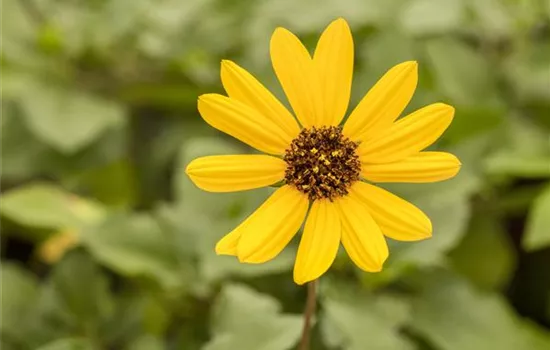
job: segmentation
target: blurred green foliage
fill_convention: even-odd
[[[531,350],[550,349],[550,58],[550,0],[262,0],[2,0],[2,269],[2,314],[0,345],[7,350],[131,349],[282,350],[295,348],[300,334],[305,291],[292,282],[291,274],[297,240],[274,261],[260,266],[239,265],[234,258],[214,255],[214,244],[268,196],[269,189],[230,194],[209,194],[195,188],[182,171],[188,162],[199,155],[249,152],[243,145],[207,127],[196,111],[196,97],[203,92],[220,92],[219,63],[222,58],[234,60],[255,74],[282,98],[268,60],[269,37],[276,26],[284,26],[300,35],[311,49],[322,29],[338,15],[348,19],[357,47],[352,107],[386,69],[399,62],[414,59],[420,62],[420,83],[409,110],[440,100],[456,106],[455,122],[436,147],[449,150],[460,156],[464,167],[456,179],[436,184],[387,186],[427,212],[434,222],[434,237],[418,243],[393,243],[385,271],[376,275],[359,272],[342,253],[320,284],[319,310],[313,336],[313,349],[380,350],[422,349],[445,350]]]

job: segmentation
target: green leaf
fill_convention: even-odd
[[[94,261],[87,255],[82,252],[74,252],[69,254],[56,266],[53,272],[52,280],[53,286],[60,301],[76,320],[83,330],[97,329],[100,321],[106,318],[112,311],[113,306],[109,293],[108,281]]]
[[[508,236],[508,232],[504,230],[500,223],[496,218],[485,212],[482,212],[473,218],[468,231],[460,244],[450,253],[450,257],[454,270],[465,276],[478,286],[489,289],[499,289],[505,287],[509,280],[515,268],[516,257],[514,248]],[[491,254],[487,254],[490,250]]]
[[[183,108],[187,108],[196,101],[196,97],[202,92],[194,86],[188,86],[179,84],[159,83],[156,84],[146,83],[139,84],[137,83],[121,87],[117,92],[118,99],[130,105],[138,105],[157,106],[163,108],[172,108],[176,109]]]
[[[485,160],[483,165],[487,173],[491,175],[504,175],[531,178],[550,177],[550,133],[546,130],[524,118],[518,116],[514,116],[506,120],[505,128],[501,137],[502,143],[500,148],[488,157]]]
[[[323,310],[321,321],[321,331],[326,343],[332,347],[350,350],[357,350],[364,349],[367,343],[369,349],[377,350],[410,349],[414,348],[410,342],[400,334],[399,329],[411,317],[409,307],[405,301],[392,295],[380,295],[368,294],[357,289],[354,285],[336,284],[329,280],[327,284],[321,284],[325,289],[322,300]]]
[[[542,41],[522,42],[522,49],[517,51],[506,57],[504,69],[504,72],[509,81],[509,84],[514,87],[514,91],[518,99],[522,102],[541,102],[547,106],[550,96],[550,92],[548,88],[548,77],[550,73],[550,65],[547,58],[550,53],[550,44],[546,41]],[[517,40],[525,40],[521,38]]]
[[[91,342],[85,339],[73,338],[68,338],[66,339],[61,339],[40,347],[36,350],[94,350],[94,347]]]
[[[505,152],[501,152],[493,155],[488,159],[485,165],[488,173],[493,174],[503,174],[517,177],[528,178],[533,178],[550,177],[550,155],[533,155],[527,156]]]
[[[425,47],[427,56],[437,89],[439,95],[443,95],[447,103],[453,105],[457,110],[452,124],[444,135],[444,139],[453,142],[457,142],[467,138],[493,129],[502,123],[506,110],[496,89],[494,72],[489,64],[478,51],[458,40],[443,39],[428,40]]]
[[[512,14],[508,9],[504,1],[498,0],[486,0],[482,1],[469,0],[464,1],[472,11],[475,18],[475,20],[473,24],[476,29],[475,33],[490,37],[495,40],[503,38],[506,38],[512,34],[513,30],[513,19]]]
[[[60,153],[52,150],[52,158],[47,160],[47,173],[54,177],[63,179],[70,183],[79,183],[83,173],[108,163],[123,159],[127,159],[128,145],[130,140],[129,133],[123,129],[110,129],[103,134],[94,143],[75,153],[70,155]]]
[[[451,104],[457,104],[459,106],[486,105],[493,106],[496,102],[495,78],[491,67],[479,53],[460,41],[448,39],[437,39],[426,42],[426,50],[434,75],[435,81],[440,91],[451,99]]]
[[[458,105],[456,109],[454,118],[452,123],[441,138],[449,143],[458,143],[470,137],[482,135],[492,131],[503,123],[504,119],[505,111],[502,106],[492,105],[476,105],[475,107]],[[475,129],[471,126],[475,124]]]
[[[109,218],[100,226],[92,228],[83,232],[82,237],[83,243],[90,251],[98,261],[121,274],[127,276],[144,276],[152,278],[157,281],[163,286],[168,288],[182,285],[186,279],[173,246],[172,237],[166,233],[153,217],[145,214],[137,214],[133,215],[120,215]]]
[[[2,196],[2,204],[0,212],[3,216],[23,225],[38,228],[56,229],[75,228],[81,228],[92,223],[96,223],[102,219],[104,214],[104,209],[98,204],[70,193],[55,185],[41,182],[35,182],[22,187],[16,188],[5,192]]]
[[[409,33],[413,35],[418,35],[439,34],[455,30],[460,29],[464,21],[466,13],[463,1],[459,0],[415,0],[409,1],[399,16],[402,29],[405,33]]]
[[[96,169],[86,172],[83,176],[82,180],[94,195],[97,198],[102,202],[110,206],[123,207],[128,207],[135,203],[137,187],[135,175],[128,161],[117,161]]]
[[[143,325],[145,330],[152,335],[162,336],[166,331],[170,325],[170,314],[171,310],[167,309],[160,300],[152,298],[147,298],[147,302],[145,305],[143,319]]]
[[[151,335],[143,335],[131,342],[127,348],[127,350],[161,350],[165,349],[165,345],[160,339]]]
[[[43,84],[37,84],[28,88],[21,101],[25,119],[29,128],[36,136],[55,149],[68,154],[73,153],[94,141],[106,131],[112,128],[118,128],[123,126],[125,113],[123,108],[116,103],[85,93],[69,89],[62,89]]]
[[[36,318],[36,307],[39,295],[37,279],[31,273],[16,265],[3,261],[1,268],[2,283],[1,304],[1,313],[2,321],[0,324],[0,328],[2,335],[16,345],[25,344],[27,340],[27,334],[29,324]]]
[[[536,197],[540,194],[545,187],[546,183],[536,184],[526,186],[522,186],[508,190],[495,202],[497,212],[504,213],[511,216],[517,217],[521,217],[526,213]]]
[[[550,245],[550,186],[547,186],[535,200],[530,211],[527,223],[526,232],[522,242],[524,247],[528,250],[536,250]]]
[[[44,167],[44,162],[48,155],[48,149],[46,145],[36,139],[33,134],[29,131],[21,117],[19,111],[16,107],[15,103],[8,101],[3,90],[3,97],[2,104],[0,105],[1,111],[2,145],[1,153],[2,159],[2,177],[5,179],[26,179],[40,172]],[[6,84],[3,76],[3,89]],[[24,144],[20,140],[25,140]]]
[[[58,14],[56,24],[62,26],[65,35],[69,35],[76,30],[80,32],[80,38],[83,42],[82,44],[92,46],[99,51],[107,51],[115,47],[120,47],[120,41],[126,40],[127,36],[135,34],[136,30],[140,25],[140,21],[144,20],[150,12],[148,5],[151,4],[149,0],[117,0],[103,3],[102,6],[92,6],[85,8],[80,7],[87,20],[84,24],[77,21],[71,24],[64,20],[64,13]],[[92,17],[88,15],[93,11],[97,9]],[[75,49],[82,45],[75,44]],[[91,33],[90,28],[95,28]]]
[[[414,317],[410,325],[418,334],[425,337],[439,349],[446,350],[485,350],[489,349],[510,350],[524,349],[537,350],[547,349],[550,345],[550,337],[548,333],[521,319],[517,316],[503,298],[497,295],[478,292],[462,281],[447,275],[438,273],[431,275],[418,297],[414,299],[412,313]]]
[[[506,127],[504,135],[505,139],[505,148],[512,152],[527,156],[537,154],[544,154],[550,157],[550,131],[541,127],[542,126],[521,115],[512,115],[507,120]]]
[[[149,290],[144,288],[139,288],[138,285],[131,283],[125,283],[126,288],[113,296],[114,311],[107,320],[102,323],[100,333],[101,338],[105,343],[112,344],[132,344],[134,339],[137,343],[143,334],[148,337],[155,337],[157,333],[166,332],[166,314],[167,310],[162,308],[158,299],[160,295],[153,293]]]
[[[5,350],[18,350],[17,345],[15,345],[12,343],[4,336],[3,338],[0,338],[0,348],[4,349]]]
[[[29,342],[31,348],[35,349],[42,345],[47,344],[56,340],[75,336],[79,336],[90,331],[90,333],[94,331],[93,327],[84,327],[69,309],[67,304],[59,292],[52,278],[48,278],[41,286],[39,294],[40,294],[38,301],[35,307],[35,314],[31,322],[28,323],[25,335],[25,340]],[[54,274],[50,274],[50,277]]]
[[[366,88],[373,86],[382,75],[394,65],[410,60],[414,60],[414,41],[409,37],[397,31],[383,31],[373,36],[364,47],[365,58],[367,59],[373,79]],[[364,89],[359,89],[362,96],[369,90]],[[363,82],[357,82],[361,84]]]
[[[373,0],[328,0],[323,2],[323,6],[318,6],[318,2],[314,0],[309,0],[297,2],[290,0],[268,0],[260,3],[254,14],[255,21],[250,21],[257,30],[259,27],[268,31],[272,31],[275,23],[288,23],[287,27],[298,33],[313,32],[317,34],[326,27],[326,25],[339,16],[346,18],[352,25],[368,25],[379,24],[383,22],[393,20],[392,16],[400,5],[400,1],[391,0],[380,2]],[[258,31],[248,34],[257,38]],[[310,14],[306,18],[302,15],[306,12]]]
[[[301,334],[302,316],[281,314],[281,306],[278,301],[269,296],[261,294],[244,286],[231,284],[225,286],[214,308],[213,338],[204,346],[203,350],[224,350],[229,349],[252,350],[284,350],[291,349],[297,342]]]
[[[26,11],[24,4],[16,0],[7,0],[2,3],[2,10],[11,15],[5,16],[2,22],[2,53],[3,59],[19,62],[19,60],[26,61],[32,60],[34,57],[31,44],[36,34],[36,25]]]

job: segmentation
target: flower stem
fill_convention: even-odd
[[[306,307],[304,313],[304,320],[302,334],[300,344],[298,350],[308,350],[310,345],[311,323],[311,317],[315,314],[316,308],[316,294],[317,280],[313,280],[307,284],[307,294]]]

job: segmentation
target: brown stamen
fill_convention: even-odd
[[[300,133],[292,142],[289,149],[287,149],[284,158],[288,165],[285,174],[285,183],[293,185],[300,191],[308,195],[311,200],[325,198],[332,199],[348,194],[348,190],[352,183],[359,180],[360,170],[360,162],[355,151],[358,145],[343,135],[340,127],[331,126],[325,127],[303,129]]]

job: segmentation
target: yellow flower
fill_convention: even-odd
[[[208,124],[269,155],[233,155],[211,156],[196,159],[189,164],[185,172],[200,189],[213,192],[240,191],[283,183],[257,210],[235,229],[220,240],[216,246],[217,254],[234,255],[244,263],[262,263],[277,257],[305,222],[294,268],[294,281],[299,284],[316,279],[330,268],[341,242],[350,257],[357,266],[368,272],[380,272],[389,252],[384,236],[401,241],[414,241],[431,237],[432,227],[429,218],[416,206],[368,182],[434,182],[454,177],[460,168],[460,161],[450,153],[422,151],[437,139],[451,123],[455,108],[442,103],[431,104],[397,120],[412,97],[417,84],[417,63],[412,61],[402,63],[390,69],[365,96],[351,113],[344,125],[339,127],[348,108],[353,71],[354,53],[353,39],[347,22],[340,18],[331,23],[322,34],[312,58],[296,36],[284,28],[277,28],[271,37],[270,50],[272,65],[297,119],[259,82],[248,72],[231,61],[222,61],[220,78],[229,97],[216,94],[206,94],[199,97],[198,110]]]

